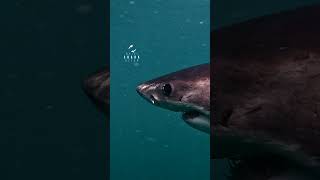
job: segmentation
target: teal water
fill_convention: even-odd
[[[153,106],[138,95],[135,90],[136,86],[141,82],[152,79],[171,72],[195,65],[209,62],[209,36],[210,26],[209,17],[210,9],[209,0],[193,0],[184,2],[163,0],[143,1],[113,1],[111,3],[111,57],[110,61],[111,67],[111,124],[110,128],[111,138],[111,180],[125,180],[129,179],[146,180],[175,180],[179,179],[190,180],[208,180],[210,172],[209,149],[209,136],[190,127],[180,118],[181,114],[172,112]],[[140,57],[139,64],[125,62],[123,56],[132,43]]]
[[[211,1],[212,19],[209,23],[209,1],[190,1],[186,2],[176,1],[154,0],[156,1],[125,1],[121,2],[111,1],[111,66],[112,72],[111,87],[111,179],[209,179],[209,139],[206,135],[196,131],[181,121],[179,114],[154,107],[143,100],[134,91],[135,86],[139,83],[179,69],[197,64],[208,62],[209,52],[209,29],[213,29],[239,22],[252,18],[318,2],[314,0],[306,1],[298,0],[274,1],[257,1],[251,0],[239,1],[235,0],[221,1]],[[213,163],[214,168],[213,179],[225,180],[228,173],[226,161],[220,160]],[[132,43],[141,57],[139,64],[126,63],[123,59],[123,55]]]

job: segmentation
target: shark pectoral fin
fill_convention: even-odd
[[[209,118],[202,115],[199,115],[199,116],[191,118],[185,119],[184,120],[187,124],[194,128],[204,132],[208,134],[210,134],[210,120],[208,119]]]

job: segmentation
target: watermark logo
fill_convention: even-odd
[[[128,48],[123,56],[125,62],[137,64],[139,64],[140,56],[133,44],[130,44]]]

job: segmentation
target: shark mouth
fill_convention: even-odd
[[[136,90],[137,90],[138,94],[150,103],[154,105],[174,112],[178,112],[182,113],[182,119],[189,125],[194,128],[204,132],[210,133],[210,121],[209,119],[210,115],[210,111],[206,110],[206,108],[202,106],[195,104],[181,101],[167,99],[165,98],[161,98],[161,94],[160,93],[159,97],[157,93],[153,94],[153,91],[149,92],[146,85],[143,84],[138,86]]]

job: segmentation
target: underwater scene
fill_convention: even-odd
[[[151,180],[200,179],[204,180],[210,178],[210,138],[208,134],[194,129],[182,120],[181,113],[171,111],[154,106],[139,95],[136,90],[138,85],[148,80],[154,79],[160,76],[192,66],[209,62],[210,0],[190,1],[183,2],[162,0],[148,1],[119,1],[111,0],[111,26],[110,30],[111,44],[110,67],[111,71],[110,92],[110,179],[115,180],[135,179],[144,180]]]
[[[204,40],[210,31],[226,26],[261,16],[275,13],[315,3],[317,1],[284,1],[280,2],[244,1],[213,1],[209,2],[205,1],[190,1],[183,4],[165,1],[145,2],[130,1],[123,3],[111,1],[111,84],[123,82],[115,86],[111,85],[111,179],[124,179],[132,177],[139,179],[209,179],[209,161],[204,160],[209,152],[203,148],[209,148],[207,135],[191,127],[181,119],[181,114],[154,106],[137,95],[133,90],[138,84],[161,76],[165,74],[203,63],[207,63],[209,42]],[[213,160],[212,164],[213,170],[212,179],[230,179],[229,162],[225,160]],[[209,23],[206,12],[206,6],[211,6],[211,19]],[[124,155],[120,149],[125,149],[129,151]],[[123,165],[122,161],[127,161],[127,165]],[[183,6],[183,11],[178,10]],[[137,173],[143,170],[143,174]]]
[[[109,11],[106,1],[95,0],[91,1],[66,1],[62,3],[54,1],[28,1],[18,0],[5,2],[3,25],[2,31],[5,36],[2,40],[5,44],[0,65],[0,77],[2,84],[0,91],[1,103],[1,145],[2,158],[0,178],[6,180],[31,179],[38,180],[75,179],[79,180],[96,179],[108,179],[107,169],[108,129],[105,115],[97,109],[83,91],[82,82],[87,75],[107,66],[110,60],[111,75],[110,150],[111,180],[135,179],[140,180],[205,180],[210,178],[210,139],[209,135],[190,126],[181,117],[181,113],[154,106],[139,95],[136,90],[139,84],[172,72],[210,61],[210,31],[225,26],[272,13],[320,2],[319,0],[265,0],[261,1],[251,0],[192,0],[186,1],[150,0],[110,0],[110,57],[108,53],[108,29]],[[212,180],[228,180],[229,169],[227,160],[215,160],[212,164]]]

